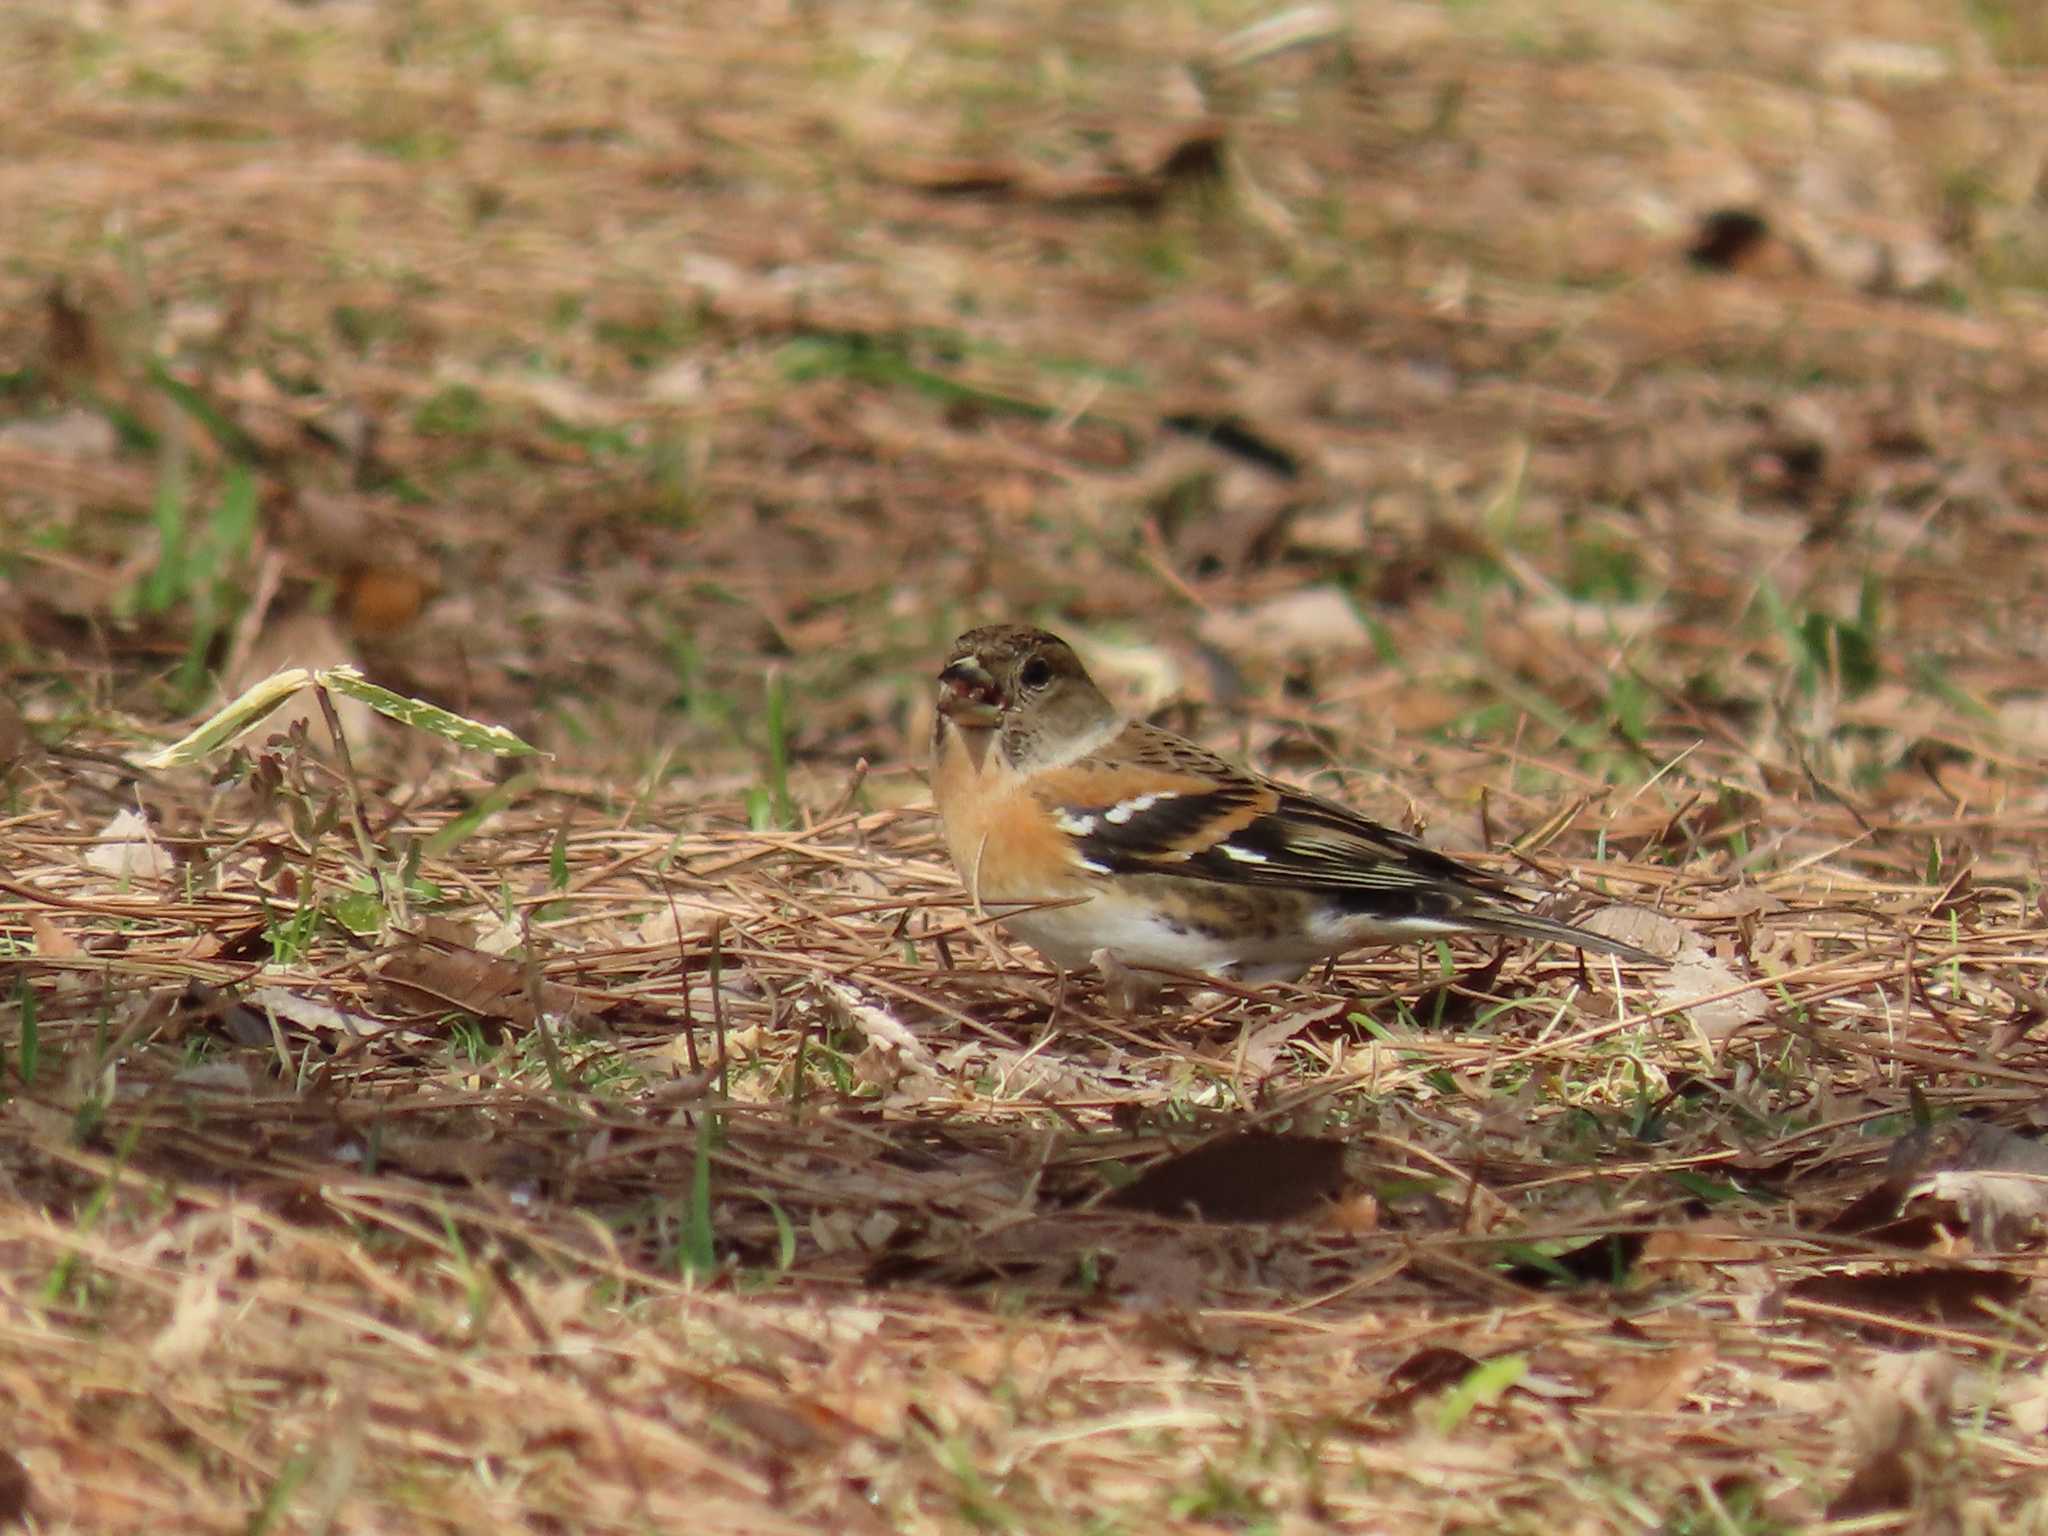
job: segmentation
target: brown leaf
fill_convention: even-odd
[[[1332,1203],[1323,1222],[1324,1230],[1348,1236],[1361,1236],[1378,1230],[1380,1226],[1380,1204],[1376,1196],[1370,1192],[1362,1191]]]
[[[75,298],[63,280],[50,283],[43,296],[45,325],[43,358],[54,376],[63,381],[103,389],[114,372],[112,350],[92,312]]]
[[[85,865],[95,870],[122,879],[152,880],[166,878],[175,868],[175,859],[157,840],[148,819],[125,806],[96,834],[93,845],[84,856]]]
[[[934,195],[1012,199],[1064,207],[1123,207],[1148,212],[1160,206],[1175,186],[1218,178],[1223,170],[1225,131],[1220,121],[1204,120],[1178,127],[1162,142],[1140,146],[1130,158],[1137,163],[1044,169],[1020,159],[902,161],[876,169],[878,178]]]
[[[1105,1203],[1124,1209],[1218,1221],[1279,1221],[1303,1214],[1339,1191],[1344,1181],[1342,1143],[1315,1138],[1262,1132],[1231,1133],[1155,1164]]]
[[[1753,1236],[1715,1224],[1704,1222],[1692,1225],[1660,1228],[1648,1235],[1639,1262],[1644,1266],[1686,1263],[1737,1263],[1754,1259],[1758,1252],[1758,1242]]]
[[[1229,609],[1215,609],[1203,617],[1200,627],[1201,638],[1231,654],[1283,658],[1299,655],[1321,657],[1365,652],[1371,636],[1352,601],[1335,587],[1310,586],[1295,589],[1259,602]]]
[[[1507,1273],[1509,1279],[1523,1285],[1542,1287],[1565,1283],[1623,1284],[1645,1249],[1647,1235],[1640,1233],[1613,1233],[1599,1236],[1569,1251],[1556,1255],[1546,1264],[1526,1263],[1513,1266]],[[1560,1279],[1558,1269],[1563,1269],[1566,1279]]]
[[[1797,260],[1776,236],[1763,216],[1747,208],[1719,208],[1702,217],[1691,245],[1686,249],[1686,260],[1696,267],[1720,272],[1777,274],[1797,270]]]
[[[1849,1482],[1827,1507],[1827,1516],[1830,1521],[1847,1520],[1916,1508],[1920,1480],[1900,1447],[1893,1446],[1879,1451],[1859,1465]]]
[[[1670,1413],[1678,1409],[1694,1382],[1716,1358],[1711,1345],[1697,1344],[1663,1351],[1607,1369],[1598,1405],[1617,1412]]]
[[[1886,1359],[1860,1383],[1854,1395],[1844,1405],[1866,1455],[1826,1511],[1830,1520],[1847,1520],[1912,1510],[1915,1530],[1940,1529],[1932,1518],[1944,1492],[1936,1475],[1945,1457],[1945,1430],[1953,1412],[1957,1365],[1948,1352],[1932,1349]]]
[[[1408,1357],[1390,1373],[1380,1395],[1372,1405],[1379,1413],[1398,1413],[1423,1397],[1464,1380],[1480,1363],[1476,1358],[1462,1351],[1446,1346],[1430,1346]]]
[[[432,1011],[452,1009],[526,1028],[535,1022],[526,982],[526,962],[487,954],[459,940],[457,926],[430,918],[417,932],[402,939],[375,966],[379,981],[406,995],[412,1006]],[[561,988],[546,988],[550,1006],[567,998]]]
[[[1922,1198],[1952,1204],[1968,1224],[1974,1241],[1981,1247],[2006,1247],[2020,1231],[2036,1229],[2048,1218],[2048,1145],[1986,1122],[1962,1119],[1908,1133],[1894,1145],[1889,1161],[1890,1176],[1878,1193],[1892,1195],[1903,1210]]]
[[[1865,1326],[1876,1335],[1890,1339],[1902,1331],[1885,1327],[1880,1320],[1887,1316],[1915,1322],[1933,1321],[1948,1325],[1984,1325],[1992,1320],[1984,1304],[2009,1309],[2027,1292],[2028,1282],[2022,1275],[1945,1267],[1856,1275],[1818,1275],[1797,1281],[1780,1291],[1778,1299],[1789,1307],[1799,1302],[1818,1303],[1827,1308],[1872,1315]]]
[[[1204,1256],[1170,1234],[1133,1233],[1116,1246],[1112,1280],[1117,1294],[1147,1306],[1196,1306],[1202,1302],[1210,1284],[1210,1266],[1204,1263]]]
[[[190,981],[174,1003],[173,1016],[179,1034],[192,1027],[229,1038],[236,1044],[247,1047],[270,1047],[273,1043],[272,1027],[264,1014],[242,1002],[230,992]]]
[[[32,1484],[27,1470],[17,1457],[7,1450],[0,1449],[0,1525],[26,1522],[32,1498]]]
[[[42,958],[73,958],[84,952],[76,942],[45,913],[31,909],[27,919],[35,944],[35,953]]]
[[[6,692],[0,692],[0,775],[38,750],[40,745],[18,706]]]

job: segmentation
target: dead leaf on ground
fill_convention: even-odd
[[[1717,1357],[1713,1346],[1703,1343],[1657,1351],[1644,1358],[1604,1369],[1598,1406],[1611,1411],[1659,1414],[1673,1413],[1681,1406],[1693,1385]]]
[[[1391,1371],[1372,1405],[1376,1412],[1390,1415],[1401,1413],[1423,1398],[1439,1390],[1453,1386],[1467,1378],[1481,1363],[1477,1358],[1461,1350],[1445,1346],[1430,1346],[1410,1355]]]
[[[1669,967],[1651,978],[1660,1006],[1682,1010],[1709,1041],[1719,1041],[1767,1017],[1770,1010],[1762,990],[1752,985],[1731,964],[1705,951],[1702,945],[1680,955]]]
[[[1760,1239],[1725,1223],[1704,1221],[1690,1225],[1662,1227],[1648,1235],[1639,1262],[1645,1266],[1740,1263],[1757,1259],[1763,1247]]]
[[[29,452],[61,459],[96,462],[113,459],[120,445],[119,433],[103,413],[80,408],[62,411],[50,416],[10,422],[0,428],[0,441]]]
[[[1233,655],[1284,659],[1293,655],[1324,656],[1339,653],[1362,652],[1369,646],[1370,634],[1350,596],[1333,587],[1303,587],[1256,603],[1206,613],[1198,629],[1203,640]]]
[[[472,947],[473,930],[436,918],[428,918],[415,933],[404,936],[376,962],[372,970],[379,981],[420,1011],[463,1011],[484,1020],[499,1020],[523,1030],[534,1025],[534,1010],[527,983],[527,961],[491,955]],[[543,1006],[554,1012],[565,1010],[572,997],[564,988],[544,983],[540,989]]]
[[[1777,1293],[1770,1308],[1805,1314],[1832,1325],[1845,1320],[1881,1338],[1918,1337],[1912,1330],[1887,1327],[1884,1318],[1896,1318],[1904,1322],[1934,1322],[1949,1326],[1988,1328],[1995,1323],[1992,1309],[2010,1309],[2026,1295],[2030,1283],[2025,1277],[2003,1272],[1944,1267],[1854,1275],[1816,1275],[1797,1280]],[[1842,1318],[1841,1313],[1867,1314],[1867,1318]]]
[[[419,615],[438,587],[437,574],[424,566],[366,562],[352,573],[345,584],[345,603],[350,629],[358,635],[373,638],[390,637],[410,625]]]
[[[1749,208],[1725,207],[1713,210],[1701,218],[1685,256],[1694,266],[1721,272],[1780,274],[1799,271],[1799,258],[1774,235],[1765,217]]]
[[[1762,993],[1728,961],[1713,953],[1697,930],[1647,908],[1615,905],[1588,914],[1580,923],[1590,931],[1633,944],[1666,958],[1669,965],[1648,977],[1662,1007],[1682,1010],[1708,1040],[1717,1042],[1768,1016],[1770,1006]]]
[[[31,909],[26,918],[35,942],[35,953],[42,958],[74,958],[85,952],[47,913]]]
[[[1519,1284],[1537,1288],[1561,1284],[1625,1284],[1646,1245],[1647,1233],[1626,1232],[1601,1235],[1565,1252],[1549,1257],[1545,1262],[1516,1264],[1507,1271],[1508,1278]]]
[[[1344,1183],[1344,1146],[1337,1142],[1301,1136],[1263,1132],[1231,1133],[1155,1164],[1104,1203],[1115,1208],[1216,1221],[1285,1221],[1311,1210],[1341,1190]]]
[[[0,1525],[23,1523],[28,1518],[32,1497],[32,1483],[26,1468],[11,1451],[0,1449]]]
[[[1913,1132],[1899,1139],[1891,1155],[1888,1188],[1903,1184],[1899,1194],[1902,1208],[1921,1196],[1952,1203],[1969,1225],[1973,1239],[1981,1248],[2003,1248],[2024,1232],[2038,1229],[2048,1214],[2048,1145],[1984,1121],[1964,1119]]]
[[[431,1181],[512,1188],[530,1184],[549,1170],[550,1162],[528,1146],[493,1136],[490,1126],[465,1116],[452,1118],[445,1128],[438,1124],[399,1125],[385,1121],[376,1138],[376,1166]]]
[[[13,698],[5,692],[0,692],[0,777],[4,777],[10,769],[39,750],[40,744]]]
[[[1148,1307],[1200,1305],[1210,1284],[1211,1266],[1184,1240],[1172,1234],[1142,1233],[1116,1245],[1110,1278],[1116,1293]]]
[[[1049,170],[1019,159],[902,160],[874,168],[878,179],[935,195],[1011,199],[1069,208],[1120,207],[1149,212],[1159,207],[1177,186],[1214,179],[1222,174],[1227,136],[1221,121],[1204,120],[1176,127],[1162,144],[1133,143],[1125,154],[1115,154],[1097,165]]]
[[[1950,1455],[1947,1439],[1958,1369],[1955,1359],[1945,1351],[1930,1349],[1879,1361],[1845,1406],[1865,1453],[1846,1485],[1827,1506],[1828,1519],[1844,1521],[1912,1511],[1915,1529],[1930,1529],[1941,1487],[1940,1471]]]
[[[263,1013],[243,1002],[228,990],[212,987],[195,981],[187,984],[172,1006],[167,1037],[176,1039],[191,1031],[223,1037],[242,1047],[260,1048],[269,1047],[274,1044],[270,1023]]]
[[[121,880],[137,879],[158,880],[167,877],[175,868],[175,859],[157,840],[147,819],[134,810],[124,808],[100,829],[84,859],[88,867]]]
[[[1292,1012],[1267,1021],[1250,1030],[1243,1038],[1235,1054],[1236,1060],[1248,1074],[1261,1078],[1275,1071],[1289,1057],[1291,1043],[1306,1032],[1342,1019],[1350,1010],[1350,1004],[1346,1003],[1335,1007]]]

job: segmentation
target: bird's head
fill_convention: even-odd
[[[975,739],[977,733],[995,732],[1009,763],[1020,768],[1042,761],[1061,759],[1071,745],[1092,740],[1117,719],[1116,711],[1091,678],[1072,648],[1057,636],[1027,625],[994,625],[971,630],[957,639],[937,680],[935,744],[942,746],[950,729]]]

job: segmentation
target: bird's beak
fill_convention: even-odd
[[[1001,717],[1001,705],[995,680],[989,672],[972,658],[960,658],[949,663],[939,675],[937,706],[939,714],[966,728],[989,729],[997,725]]]

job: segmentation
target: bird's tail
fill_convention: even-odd
[[[1587,952],[1615,956],[1625,960],[1662,967],[1669,964],[1668,960],[1631,944],[1560,921],[1505,907],[1491,906],[1463,915],[1462,919],[1471,930],[1519,938],[1560,942]]]

